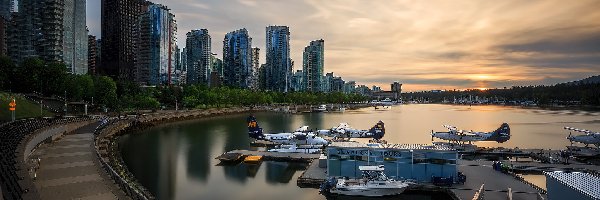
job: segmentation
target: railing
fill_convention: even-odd
[[[143,188],[138,188],[141,186],[133,186],[130,182],[126,180],[116,171],[112,168],[110,164],[106,162],[100,153],[99,148],[97,144],[97,138],[101,131],[115,122],[111,121],[105,126],[103,126],[96,130],[94,134],[94,139],[95,149],[96,155],[99,160],[101,164],[103,169],[108,173],[111,178],[119,187],[124,193],[133,199],[140,200],[150,200],[155,198],[147,189]]]

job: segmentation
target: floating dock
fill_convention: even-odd
[[[218,159],[221,157],[228,157],[230,153],[235,155],[239,154],[243,157],[252,156],[262,156],[262,161],[270,161],[293,162],[309,162],[320,157],[320,154],[313,154],[297,153],[275,152],[256,151],[246,150],[234,150],[225,153],[216,158]]]

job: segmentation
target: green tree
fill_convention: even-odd
[[[95,89],[95,93],[98,104],[104,106],[111,108],[118,108],[117,95],[117,91],[116,93],[117,88],[116,84],[110,77],[104,76],[101,76],[97,77],[94,83]]]

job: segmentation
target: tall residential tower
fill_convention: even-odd
[[[186,60],[187,70],[187,84],[208,84],[209,78],[209,72],[211,64],[211,37],[209,34],[207,29],[201,29],[199,30],[193,30],[187,33],[186,46],[185,50],[187,61]]]
[[[288,92],[291,86],[292,71],[293,69],[292,62],[290,56],[290,34],[289,27],[285,26],[268,26],[266,29],[266,61],[264,75],[265,89],[268,90],[280,92]]]
[[[303,87],[304,90],[312,92],[324,92],[322,85],[323,84],[324,62],[324,40],[320,40],[310,41],[309,46],[305,47],[303,55],[303,70],[304,74]]]
[[[252,62],[252,38],[248,35],[248,31],[244,28],[226,34],[223,43],[223,65],[224,73],[223,80],[225,85],[243,88],[251,88],[254,74]]]

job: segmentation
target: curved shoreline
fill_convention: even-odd
[[[237,108],[227,108],[199,110],[175,111],[149,114],[145,115],[132,117],[124,119],[112,118],[107,125],[96,131],[94,141],[97,156],[101,163],[103,168],[127,195],[133,199],[155,199],[154,195],[138,181],[135,177],[128,169],[122,158],[117,142],[119,137],[125,135],[135,133],[141,130],[163,124],[179,121],[191,120],[224,115],[237,114],[251,112],[273,110],[268,107],[257,107],[253,108],[245,107],[239,107]]]

